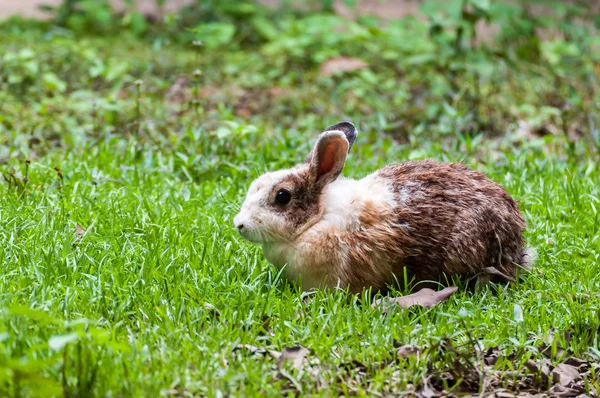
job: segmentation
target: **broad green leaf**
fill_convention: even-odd
[[[488,12],[490,9],[490,0],[471,0],[471,4],[475,7],[484,12]]]
[[[523,315],[523,311],[522,307],[518,304],[514,304],[513,311],[513,318],[515,322],[519,323],[523,323],[524,319]]]
[[[401,64],[409,66],[414,65],[420,65],[432,62],[436,59],[436,55],[433,53],[423,53],[421,54],[416,54],[412,56],[407,57],[401,60]]]
[[[57,75],[51,72],[47,72],[43,74],[42,79],[46,90],[50,92],[64,92],[67,86],[65,82],[60,79]]]
[[[214,49],[224,46],[230,43],[234,36],[236,29],[233,24],[225,23],[218,23],[206,23],[200,25],[193,30],[204,44],[207,48]]]

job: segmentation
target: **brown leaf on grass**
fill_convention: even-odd
[[[514,392],[502,389],[498,389],[492,392],[482,393],[463,395],[465,394],[457,395],[463,398],[479,398],[483,397],[492,398],[548,398],[548,394],[537,394],[535,395],[529,392]],[[450,397],[454,397],[454,395],[447,395]]]
[[[498,359],[499,355],[499,351],[498,347],[491,347],[485,352],[484,357],[483,356],[485,365],[490,366],[494,366],[496,363]]]
[[[397,349],[396,353],[398,358],[407,358],[411,356],[418,356],[420,352],[420,351],[419,347],[414,346],[410,345],[403,345]]]
[[[584,370],[583,371],[587,370],[588,366],[589,366],[588,361],[575,357],[569,357],[565,362],[566,364],[571,365],[578,369],[580,371]]]
[[[75,237],[73,241],[72,246],[74,248],[78,247],[80,242],[86,234],[86,230],[77,223],[76,222]]]
[[[281,368],[286,361],[292,361],[294,368],[298,370],[302,367],[303,362],[309,351],[308,349],[302,346],[297,346],[295,347],[288,347],[283,350],[277,362],[278,368]]]
[[[422,388],[417,392],[416,397],[421,398],[433,398],[441,396],[440,392],[437,391],[431,386],[429,378],[423,378],[422,382],[423,382]]]
[[[515,393],[507,391],[497,391],[499,392],[495,392],[493,396],[495,398],[510,398],[521,397],[521,395],[516,395]],[[528,397],[531,395],[529,394],[525,395]],[[477,395],[476,395],[474,396],[479,396]]]
[[[563,386],[567,386],[574,381],[580,378],[579,371],[574,366],[562,363],[556,366],[552,371],[552,377],[554,382],[559,384]]]
[[[568,387],[564,386],[560,384],[555,384],[550,390],[550,397],[562,398],[581,397],[581,395],[585,393],[585,389],[583,386],[575,385]]]
[[[521,397],[521,394],[517,395],[515,395],[515,393],[507,391],[503,391],[505,392],[499,392],[495,393],[494,397],[497,398],[510,398]],[[528,395],[524,395],[528,397],[531,396],[530,394],[526,393]]]
[[[540,376],[543,384],[547,384],[549,379],[550,374],[550,370],[549,365],[550,365],[550,361],[546,359],[543,359],[540,364],[537,363],[532,360],[528,360],[524,365],[531,373]]]
[[[554,356],[552,356],[553,346],[556,350],[554,357],[557,358],[562,358],[565,354],[565,349],[556,338],[556,332],[554,329],[550,329],[547,335],[541,338],[542,344],[540,348],[542,354],[550,358]],[[571,335],[572,334],[568,331],[564,333],[565,344],[570,344]]]
[[[448,287],[440,291],[437,291],[427,288],[422,289],[415,293],[405,296],[390,298],[388,297],[376,300],[372,305],[372,308],[382,306],[382,311],[387,312],[395,305],[401,308],[408,308],[414,305],[418,305],[429,308],[448,299],[451,295],[457,291],[458,287]]]
[[[86,231],[82,226],[77,223],[76,224],[76,236],[80,236],[85,235]]]
[[[349,57],[342,57],[344,56],[330,59],[322,63],[320,67],[320,75],[330,77],[336,74],[346,72],[364,69],[368,68],[368,64],[360,59]]]

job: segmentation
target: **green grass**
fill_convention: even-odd
[[[519,200],[529,225],[526,239],[539,250],[536,270],[517,286],[457,294],[446,303],[431,309],[399,310],[385,316],[341,292],[319,292],[305,303],[303,294],[280,278],[258,250],[243,241],[232,227],[232,219],[254,173],[265,170],[259,152],[288,153],[291,159],[301,160],[305,152],[292,150],[286,143],[268,144],[260,134],[249,136],[247,145],[255,145],[256,153],[230,160],[236,166],[249,161],[252,167],[241,167],[229,176],[190,181],[176,171],[176,151],[149,146],[140,150],[135,140],[114,139],[99,143],[86,151],[55,151],[30,164],[26,189],[20,194],[8,184],[1,185],[0,234],[3,243],[0,252],[3,274],[0,287],[3,312],[2,363],[24,369],[21,384],[25,387],[38,368],[57,387],[64,371],[70,392],[98,366],[94,388],[100,395],[156,396],[164,388],[179,392],[252,394],[294,390],[326,396],[340,391],[365,393],[401,390],[409,383],[418,384],[432,358],[400,360],[394,366],[377,366],[395,358],[394,347],[400,343],[427,347],[442,339],[474,348],[472,338],[486,346],[518,351],[517,360],[538,356],[539,340],[553,329],[574,334],[569,346],[577,356],[598,356],[597,344],[600,243],[599,234],[600,180],[595,161],[549,160],[537,149],[511,147],[494,162],[487,155],[471,165],[487,172]],[[385,146],[374,135],[363,132],[349,161],[348,175],[363,176],[383,163],[406,159],[409,154],[402,146]],[[290,379],[278,377],[273,360],[232,351],[238,343],[278,349],[299,344],[310,349],[309,362],[319,370],[316,376],[309,371],[290,371]],[[428,146],[425,155],[449,160],[474,159],[461,153]],[[47,346],[52,336],[78,333],[78,340],[57,351]],[[356,360],[366,366],[368,374],[351,382],[353,370],[343,371],[339,367]],[[19,378],[6,372],[5,386],[14,393]],[[515,307],[522,308],[522,319],[515,319]],[[76,236],[76,222],[87,231]],[[52,168],[60,165],[62,181]],[[262,326],[267,318],[272,335]],[[37,312],[21,312],[23,305]]]
[[[110,47],[103,39],[47,38],[35,32],[30,35],[14,34],[1,48],[15,52],[26,43],[41,69],[48,58],[68,88],[62,92],[39,80],[3,86],[0,122],[0,168],[6,180],[0,183],[0,396],[108,396],[209,395],[257,396],[301,393],[320,396],[345,395],[397,395],[403,391],[419,391],[429,376],[437,389],[475,391],[479,388],[546,391],[553,384],[528,375],[525,363],[549,358],[556,365],[572,355],[599,364],[600,288],[600,173],[597,153],[588,139],[569,141],[562,135],[513,142],[509,136],[466,138],[450,126],[451,134],[408,133],[406,138],[381,133],[396,105],[379,101],[369,83],[354,75],[340,88],[311,71],[302,76],[306,85],[282,78],[275,81],[287,92],[271,106],[260,96],[272,81],[248,66],[237,51],[200,58],[206,76],[201,88],[219,82],[217,92],[197,105],[167,99],[177,74],[191,75],[199,56],[184,48],[154,50],[144,42],[126,40]],[[482,286],[473,292],[459,291],[446,302],[429,309],[417,307],[389,312],[371,308],[369,295],[353,297],[341,291],[301,292],[278,275],[259,250],[239,237],[231,223],[250,183],[261,172],[289,166],[304,158],[319,130],[348,116],[359,126],[359,137],[348,160],[345,175],[359,178],[390,162],[429,157],[447,161],[463,161],[504,185],[519,202],[528,224],[526,239],[538,252],[536,266],[517,286]],[[278,351],[301,344],[310,351],[300,370],[287,363],[280,369],[272,356],[235,348],[242,343]],[[88,69],[99,59],[107,66],[126,53],[131,56],[117,76],[90,77]],[[454,370],[460,364],[481,369],[478,350],[499,348],[499,361],[484,372]],[[240,86],[253,93],[250,116],[238,112],[241,101],[235,90]],[[591,366],[583,384],[590,396],[600,389],[598,369]],[[420,355],[403,358],[396,351],[402,345],[420,346]],[[369,109],[343,101],[361,90]],[[231,75],[219,75],[222,59],[241,70]],[[542,352],[550,335],[555,336],[551,355]],[[138,96],[134,80],[144,79]],[[195,94],[193,81],[184,92]]]

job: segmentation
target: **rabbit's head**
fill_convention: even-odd
[[[344,122],[330,127],[319,136],[310,153],[302,163],[289,169],[275,171],[264,174],[252,182],[240,211],[234,219],[235,226],[244,238],[255,243],[265,243],[291,241],[320,219],[325,209],[321,194],[328,184],[336,180],[343,170],[347,155],[357,136],[357,131],[353,124]]]

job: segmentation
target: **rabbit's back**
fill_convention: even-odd
[[[525,223],[516,202],[501,186],[479,172],[457,163],[442,163],[430,160],[393,164],[379,170],[377,174],[387,180],[394,193],[397,205],[393,216],[398,229],[397,243],[403,255],[394,266],[394,273],[400,277],[404,266],[410,276],[419,280],[437,280],[446,275],[474,276],[490,266],[509,279],[515,277],[517,264],[523,264],[525,256],[523,234]]]

